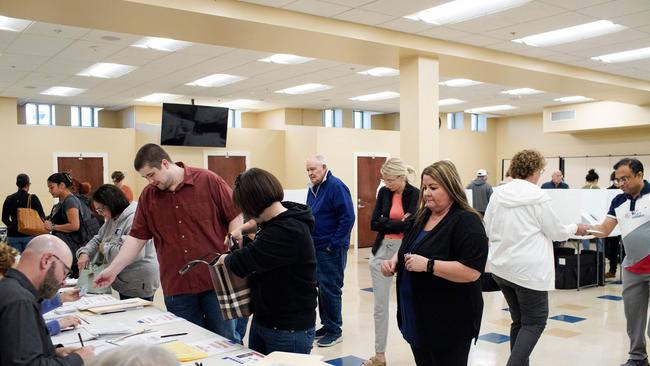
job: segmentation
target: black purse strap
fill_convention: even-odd
[[[213,266],[217,262],[222,253],[214,252],[206,254],[200,258],[195,260],[190,261],[183,266],[178,272],[180,275],[184,275],[188,272],[197,264],[201,263],[205,264],[209,266]],[[214,257],[210,260],[208,259]]]

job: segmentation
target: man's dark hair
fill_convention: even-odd
[[[120,171],[114,171],[111,175],[111,177],[112,181],[117,182],[121,182],[125,177],[124,173]]]
[[[637,159],[631,158],[623,158],[614,165],[613,168],[615,170],[622,166],[628,166],[632,172],[636,175],[640,172],[644,172],[643,164]]]
[[[139,149],[134,160],[134,167],[137,172],[145,166],[145,165],[154,168],[160,169],[163,159],[173,164],[173,162],[167,152],[163,148],[156,144],[151,143],[143,146]]]
[[[26,186],[30,184],[30,179],[28,175],[26,174],[20,173],[22,174],[18,174],[16,178],[16,184],[18,188],[18,189],[22,189],[26,187]]]
[[[92,197],[93,201],[97,202],[107,207],[113,217],[119,216],[130,204],[122,190],[113,184],[105,184],[96,189]]]
[[[62,183],[64,184],[66,188],[70,189],[72,187],[73,183],[73,179],[69,172],[60,172],[59,173],[55,173],[49,176],[47,180],[47,182],[53,183],[58,185],[58,184]]]
[[[235,206],[241,210],[245,217],[253,218],[259,217],[264,210],[276,201],[282,201],[284,197],[284,191],[278,179],[271,173],[262,169],[256,168],[251,168],[238,176],[235,182],[233,193],[233,202]]]

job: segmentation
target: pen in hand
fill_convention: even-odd
[[[84,343],[82,337],[80,333],[78,333],[78,337],[81,344],[81,347],[84,347]]]
[[[181,333],[179,333],[171,334],[161,335],[160,338],[166,338],[168,337],[181,336],[189,334],[185,332]]]

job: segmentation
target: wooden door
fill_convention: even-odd
[[[246,156],[208,156],[208,169],[214,172],[223,178],[232,189],[234,183],[237,176],[246,170]]]
[[[71,174],[73,179],[77,180],[79,182],[89,182],[91,185],[91,192],[98,188],[100,185],[104,184],[103,175],[104,170],[103,163],[104,165],[103,158],[99,157],[57,157],[58,172],[67,172]]]
[[[370,229],[370,223],[376,200],[377,189],[379,185],[381,177],[380,169],[386,160],[386,157],[357,157],[357,195],[358,199],[357,204],[357,243],[360,248],[367,247],[371,247],[376,237],[376,233]]]

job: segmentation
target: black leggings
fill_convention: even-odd
[[[427,347],[417,348],[411,347],[415,360],[417,366],[466,366],[468,361],[468,356],[471,343],[471,339],[469,340],[459,342],[457,346],[453,347],[439,348],[431,348]]]

